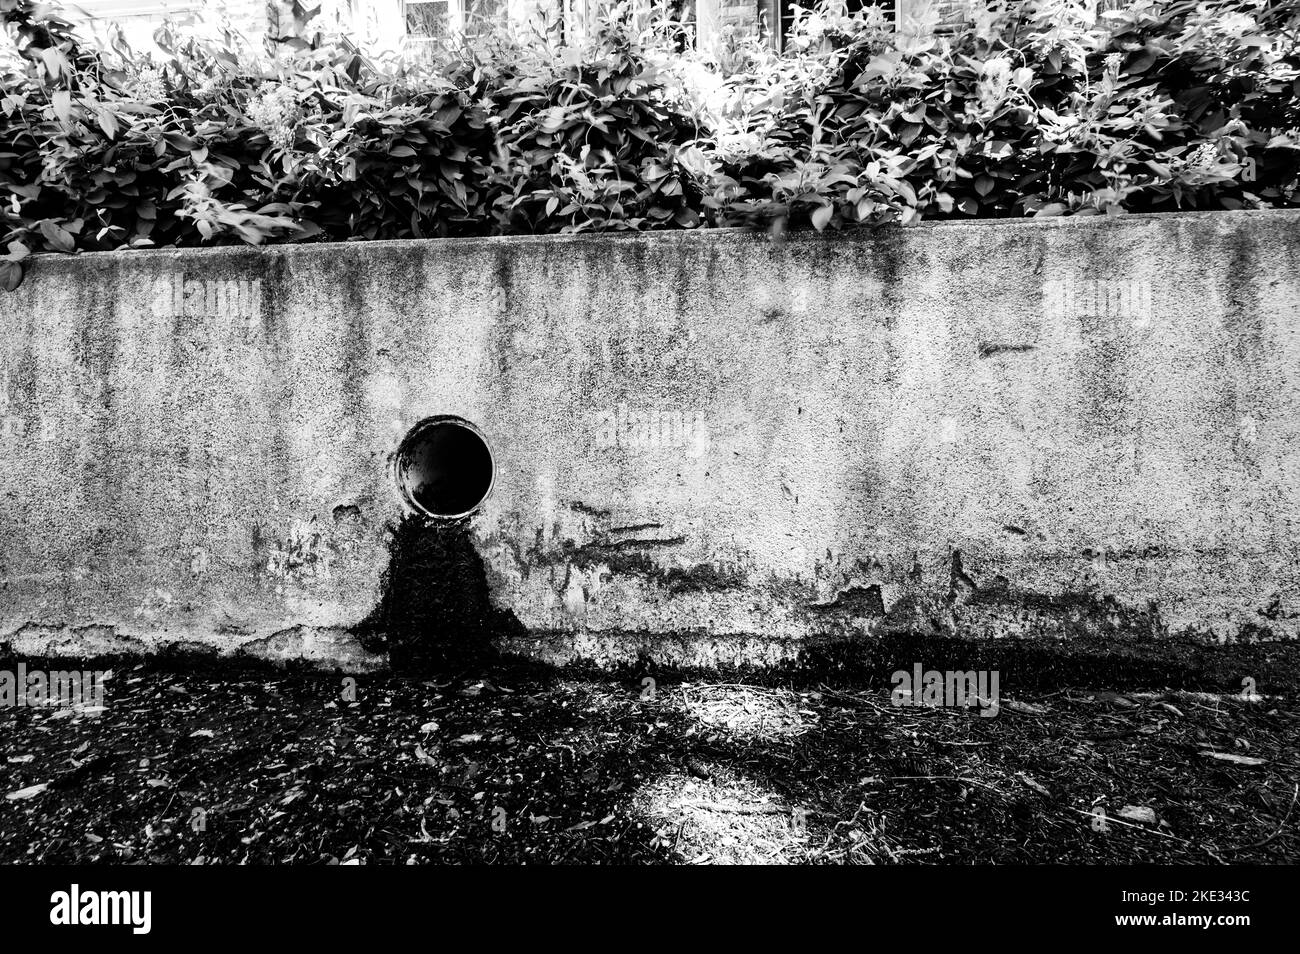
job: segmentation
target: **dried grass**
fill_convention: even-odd
[[[802,695],[791,691],[738,684],[698,684],[682,686],[682,702],[687,714],[706,727],[725,731],[734,738],[772,740],[797,737],[808,731],[816,722],[816,713],[805,705]]]

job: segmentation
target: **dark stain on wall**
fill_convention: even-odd
[[[85,383],[89,417],[94,423],[86,440],[86,453],[77,457],[83,494],[106,516],[105,525],[84,541],[84,558],[87,564],[111,567],[118,548],[138,549],[143,546],[140,522],[133,493],[123,490],[130,474],[118,462],[122,456],[137,453],[116,433],[118,425],[116,373],[121,353],[116,310],[103,304],[112,297],[108,289],[122,287],[124,278],[122,268],[98,261],[84,282],[77,285],[75,293],[77,325],[72,349],[79,377]]]
[[[742,588],[747,585],[747,577],[742,571],[707,562],[684,567],[663,565],[651,557],[650,551],[676,548],[686,543],[685,537],[651,539],[633,539],[608,542],[594,542],[579,546],[568,540],[557,554],[544,555],[540,550],[531,551],[523,565],[546,566],[586,569],[596,566],[606,566],[608,578],[620,575],[639,576],[655,583],[669,593],[695,592]]]
[[[349,447],[348,458],[359,478],[364,471],[363,462],[376,450],[372,436],[376,430],[368,393],[375,356],[373,352],[375,344],[371,323],[374,312],[373,297],[369,292],[369,282],[359,268],[345,284],[343,301],[340,305],[343,311],[341,351],[340,360],[345,371],[340,380],[342,411],[347,424],[340,439]]]
[[[493,637],[523,635],[524,629],[512,613],[496,609],[490,598],[483,561],[472,544],[467,521],[433,521],[409,516],[391,531],[390,562],[383,575],[382,596],[377,606],[353,631],[362,645],[371,652],[387,651],[391,665],[398,671],[442,670],[486,662],[496,654],[492,644]]]
[[[857,616],[869,616],[882,618],[886,615],[881,587],[877,583],[866,586],[851,586],[841,591],[829,602],[812,604],[809,609],[817,613],[842,612]]]
[[[1028,352],[1036,350],[1036,346],[1031,344],[1015,343],[982,342],[978,343],[978,354],[981,359],[986,359],[999,354]]]
[[[286,259],[282,256],[246,256],[237,263],[248,271],[236,272],[230,276],[262,281],[261,313],[250,317],[261,325],[257,343],[271,372],[276,377],[276,385],[265,389],[266,412],[264,418],[271,423],[265,433],[265,442],[260,451],[262,466],[261,480],[269,500],[274,498],[276,488],[288,486],[290,481],[291,434],[292,422],[288,409],[290,401],[291,387],[286,370],[289,366],[287,325],[282,315],[278,291],[289,284]]]

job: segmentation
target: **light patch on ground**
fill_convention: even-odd
[[[816,723],[816,715],[802,694],[789,691],[742,685],[685,685],[682,689],[684,707],[690,715],[703,725],[725,731],[733,737],[749,739],[772,739],[797,736],[809,730]]]
[[[736,776],[720,766],[710,766],[710,779],[699,779],[676,773],[662,776],[643,786],[633,799],[634,811],[646,819],[656,833],[657,840],[685,862],[695,864],[786,864],[799,861],[807,846],[806,819],[772,793],[763,790],[751,780]]]

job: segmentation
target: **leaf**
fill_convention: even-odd
[[[567,118],[567,111],[562,106],[553,106],[544,112],[537,121],[538,129],[544,133],[553,133],[562,128]]]
[[[40,222],[39,228],[48,243],[58,251],[69,253],[75,250],[75,243],[70,233],[49,219],[45,219]]]
[[[1155,811],[1149,807],[1143,807],[1130,805],[1126,805],[1116,813],[1116,817],[1135,822],[1155,825],[1157,820]]]
[[[9,183],[5,185],[9,190],[22,197],[29,200],[35,200],[40,196],[41,186],[39,183],[22,184],[14,183]]]
[[[1101,702],[1106,702],[1122,708],[1131,708],[1136,706],[1135,702],[1127,697],[1112,691],[1100,691],[1092,694],[1092,698],[1096,701]]]
[[[115,115],[110,111],[102,108],[97,111],[96,116],[97,122],[100,128],[109,139],[116,139],[120,128]]]
[[[6,794],[7,800],[19,800],[33,797],[45,791],[48,788],[49,782],[43,782]]]
[[[8,292],[14,291],[22,282],[24,275],[23,267],[20,262],[9,260],[2,260],[0,264],[0,285]]]
[[[1049,711],[1044,707],[1011,699],[1001,700],[1001,707],[1013,712],[1017,712],[1029,715],[1040,715]]]
[[[923,127],[917,123],[907,123],[902,126],[897,135],[899,140],[905,147],[911,144],[921,132]]]
[[[70,122],[72,101],[70,92],[66,90],[59,90],[54,93],[51,99],[52,104],[55,115],[64,123]]]
[[[51,80],[57,80],[60,75],[66,73],[71,73],[70,65],[66,57],[58,47],[50,46],[40,50],[40,55]]]
[[[1126,64],[1125,71],[1131,75],[1136,75],[1145,72],[1155,62],[1157,55],[1156,51],[1148,48],[1135,53],[1130,61]]]
[[[1021,772],[1017,774],[1023,782],[1028,786],[1041,794],[1046,796],[1050,795],[1050,791],[1044,786],[1026,773]]]
[[[824,230],[830,222],[834,213],[834,209],[833,205],[823,205],[814,210],[811,216],[812,224],[819,232]]]
[[[1203,751],[1199,754],[1203,756],[1230,763],[1244,766],[1260,766],[1266,764],[1266,760],[1254,757],[1238,755],[1231,753],[1218,752],[1212,751]]]
[[[163,134],[163,138],[166,144],[179,151],[189,153],[198,147],[193,139],[180,133],[168,131]]]

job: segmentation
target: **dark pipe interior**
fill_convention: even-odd
[[[447,518],[465,515],[481,505],[492,487],[494,470],[492,454],[483,438],[471,425],[454,418],[440,418],[423,422],[410,432],[399,450],[397,476],[403,495],[416,509],[430,516]]]

